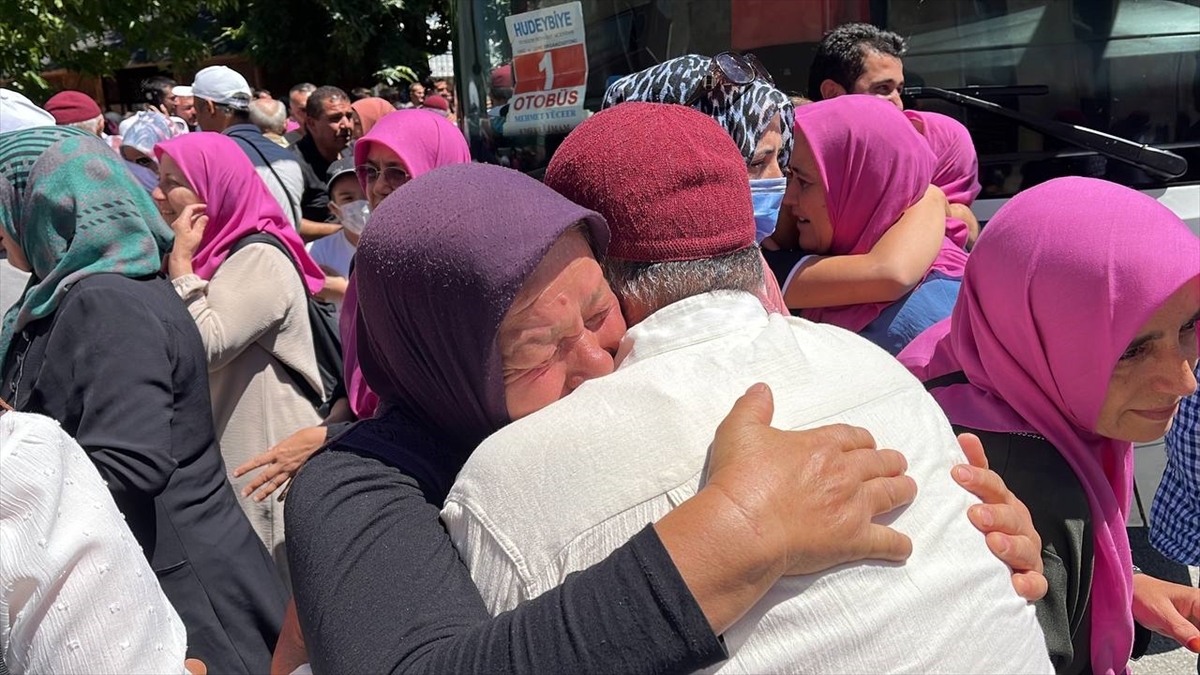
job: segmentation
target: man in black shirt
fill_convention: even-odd
[[[302,214],[306,220],[319,221],[330,221],[328,206],[329,197],[322,177],[326,175],[330,164],[337,160],[349,146],[353,129],[353,112],[348,95],[338,87],[322,86],[311,92],[305,107],[305,120],[306,134],[291,147],[304,170],[305,188],[301,203]]]

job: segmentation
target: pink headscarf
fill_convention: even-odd
[[[396,112],[396,108],[386,100],[378,97],[367,97],[350,104],[360,121],[363,134],[369,133],[378,121],[387,115]]]
[[[1094,522],[1095,562],[1091,601],[1091,666],[1096,673],[1124,672],[1133,641],[1131,554],[1126,529],[1132,491],[1132,444],[1098,436],[1094,431],[1116,362],[1146,321],[1183,285],[1200,282],[1200,241],[1175,214],[1151,198],[1126,187],[1095,179],[1069,177],[1052,180],[1018,194],[990,220],[970,258],[952,317],[929,328],[900,353],[899,359],[923,382],[961,370],[971,383],[939,388],[933,393],[952,423],[992,432],[1033,432],[1045,436],[1067,460],[1085,489]]]
[[[468,147],[462,132],[446,119],[418,109],[406,109],[393,112],[380,119],[367,134],[357,141],[354,151],[356,164],[364,164],[373,144],[377,144],[395,152],[407,167],[410,177],[415,178],[435,168],[452,164],[467,163],[471,161]],[[372,418],[380,399],[369,387],[362,376],[357,351],[357,293],[354,275],[351,276],[339,320],[339,331],[342,342],[346,384],[351,409],[359,419]]]
[[[201,201],[207,205],[208,224],[203,234],[200,245],[192,260],[195,273],[202,278],[210,279],[240,239],[256,232],[269,233],[282,241],[302,271],[307,292],[314,295],[322,290],[325,282],[324,274],[305,249],[303,243],[241,148],[231,139],[218,133],[200,132],[183,135],[159,143],[153,147],[158,161],[165,153],[177,164]]]
[[[936,161],[928,145],[909,120],[891,104],[874,96],[846,95],[796,108],[796,134],[803,134],[814,154],[825,185],[826,202],[833,231],[830,255],[857,255],[870,251],[886,231],[892,227],[906,209],[920,200],[930,183]],[[889,303],[864,304],[803,310],[802,315],[812,321],[834,324],[855,332],[862,330],[886,308]],[[961,276],[966,259],[963,249],[947,238],[930,269],[952,277]]]
[[[964,125],[954,118],[934,112],[907,110],[903,113],[917,125],[936,158],[936,166],[931,182],[942,190],[950,203],[970,206],[981,191],[981,186],[978,180],[978,158],[970,133]],[[946,236],[964,248],[968,237],[967,225],[962,221],[954,218],[947,218]]]

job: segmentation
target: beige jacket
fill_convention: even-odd
[[[229,478],[254,529],[263,540],[286,579],[283,505],[273,497],[258,503],[242,495],[242,490],[259,471],[253,471],[236,480],[231,472],[246,460],[262,453],[297,430],[319,424],[321,419],[281,363],[302,374],[316,390],[322,390],[307,310],[306,291],[290,258],[269,244],[250,244],[225,260],[208,282],[193,274],[176,278],[173,284],[197,323],[207,354],[214,423]]]

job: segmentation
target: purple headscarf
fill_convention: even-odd
[[[1181,287],[1200,282],[1200,241],[1176,215],[1152,198],[1124,186],[1089,178],[1057,178],[1020,193],[1000,209],[985,229],[969,259],[952,318],[929,327],[897,357],[922,381],[961,371],[969,382],[936,389],[934,395],[952,423],[992,432],[1031,432],[1043,435],[1068,461],[1086,492],[1093,519],[1095,562],[1091,601],[1091,668],[1098,673],[1124,673],[1133,642],[1131,553],[1126,528],[1132,492],[1132,443],[1102,437],[1094,431],[1116,362],[1148,319]]]
[[[379,413],[342,437],[341,446],[374,455],[410,472],[432,493],[443,499],[464,459],[484,438],[509,422],[497,335],[499,326],[520,288],[558,238],[575,223],[585,222],[598,252],[605,251],[610,233],[602,217],[573,203],[536,180],[514,170],[484,164],[458,164],[438,168],[400,187],[375,210],[359,244],[355,260],[358,289],[357,341],[360,366],[369,386],[382,398]]]

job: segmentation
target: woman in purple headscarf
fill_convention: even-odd
[[[1088,178],[1057,178],[1012,198],[991,220],[967,264],[959,300],[950,318],[930,328],[900,354],[900,360],[929,387],[958,431],[972,431],[981,437],[990,461],[1018,497],[1028,505],[1044,542],[1043,557],[1051,589],[1037,608],[1058,673],[1123,673],[1134,647],[1135,621],[1200,651],[1200,591],[1135,573],[1126,528],[1131,499],[1133,443],[1154,441],[1164,434],[1181,399],[1196,389],[1197,321],[1200,316],[1200,241],[1175,214],[1151,198],[1119,185]]]
[[[800,541],[781,547],[772,530],[811,527],[784,502],[806,492],[795,484],[761,487],[753,476],[799,476],[796,447],[783,451],[783,434],[758,425],[738,425],[734,412],[723,428],[737,427],[740,433],[717,437],[707,487],[654,525],[645,529],[604,561],[512,611],[492,619],[439,519],[439,509],[461,466],[480,440],[509,422],[557,400],[589,378],[607,374],[625,325],[595,257],[606,249],[609,233],[604,220],[521,173],[492,165],[463,164],[438,168],[401,186],[376,209],[357,249],[358,346],[363,375],[382,400],[376,416],[355,425],[310,459],[295,478],[286,501],[290,562],[300,623],[315,672],[692,672],[725,657],[717,636],[790,565],[764,564]],[[719,494],[764,489],[772,516],[747,541]],[[744,397],[735,411],[744,416],[759,390]],[[757,445],[753,458],[741,455],[740,442]],[[890,488],[906,492],[902,478],[887,478]],[[276,670],[288,672],[277,649]],[[526,316],[546,323],[529,328]]]
[[[795,219],[800,248],[811,254],[793,269],[783,285],[788,306],[811,320],[834,324],[858,333],[894,354],[926,328],[949,315],[955,299],[967,253],[946,236],[944,217],[939,227],[916,238],[896,239],[891,231],[905,210],[918,202],[929,189],[936,161],[927,144],[906,117],[892,105],[874,96],[848,95],[800,107],[796,114],[796,138],[788,171],[790,183],[783,205]],[[883,285],[863,281],[874,266],[914,267],[919,273],[909,284]],[[846,273],[820,282],[809,279],[818,266],[838,263]]]

